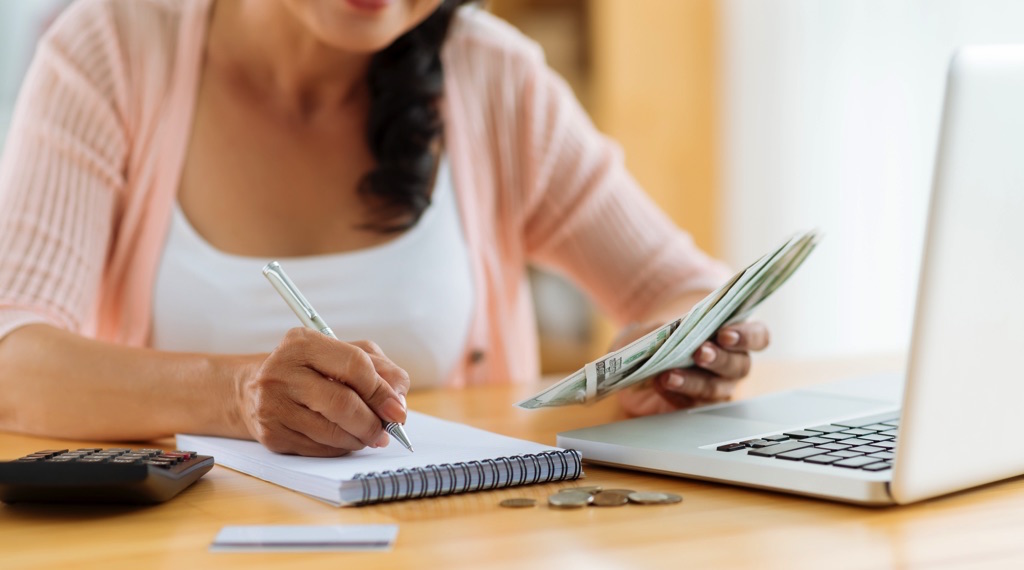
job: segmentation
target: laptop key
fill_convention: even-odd
[[[772,441],[779,442],[786,441],[791,438],[787,435],[774,435],[770,436],[766,436],[761,438],[768,441]]]
[[[862,446],[854,447],[849,450],[850,451],[859,452],[864,454],[868,454],[880,452],[885,451],[884,449],[875,446],[867,445]]]
[[[874,433],[880,430],[873,430],[861,428],[852,428],[844,430],[840,433],[852,434],[853,435],[860,436]]]
[[[873,441],[887,441],[893,439],[893,436],[888,435],[876,434],[869,434],[867,435],[861,436],[861,440],[862,439]]]
[[[864,455],[864,453],[856,452],[848,450],[842,450],[838,451],[834,451],[830,452],[831,455],[835,455],[844,458],[849,458],[856,457]]]
[[[885,463],[884,461],[880,463],[875,463],[866,465],[861,469],[868,471],[881,471],[891,469],[891,464]]]
[[[891,460],[895,458],[895,454],[890,452],[879,452],[875,453],[869,454],[870,457],[874,457],[880,459],[887,460]]]
[[[864,439],[864,436],[842,440],[841,443],[849,446],[870,445],[876,443],[872,440]]]
[[[766,447],[773,446],[778,444],[778,442],[769,441],[762,439],[757,439],[753,440],[748,440],[744,442],[748,447],[755,448],[761,448]]]
[[[742,449],[746,449],[746,446],[742,443],[728,443],[730,444],[725,444],[717,447],[716,449],[719,451],[723,451],[727,452],[736,451]]]
[[[840,443],[831,442],[829,443],[820,445],[816,446],[816,447],[830,451],[837,451],[847,449],[853,446]]]
[[[821,435],[817,432],[805,430],[795,430],[793,431],[784,432],[784,435],[788,436],[795,439],[800,439],[813,437]]]
[[[883,442],[879,442],[873,443],[871,445],[889,450],[893,449],[898,446],[895,441],[887,441]]]
[[[822,464],[831,464],[844,458],[830,454],[825,454],[823,455],[819,455],[811,456],[803,460],[807,463]]]
[[[801,440],[801,441],[815,445],[833,443],[833,440],[826,439],[819,437],[808,437],[810,438],[805,438]]]
[[[860,468],[866,465],[881,462],[879,459],[866,456],[862,456],[858,457],[853,457],[832,463],[834,466],[850,468]]]
[[[831,433],[843,431],[848,428],[844,427],[835,425],[822,425],[805,429],[807,431],[826,433]]]
[[[811,447],[811,445],[798,441],[792,441],[776,444],[770,447],[757,449],[750,449],[747,454],[762,457],[772,457],[778,454],[807,447]]]
[[[811,447],[807,447],[775,455],[776,458],[797,461],[802,460],[808,457],[816,455],[824,454],[828,451],[819,448]]]
[[[820,437],[831,440],[838,441],[856,437],[850,434],[836,433],[829,433],[827,434],[822,434]]]

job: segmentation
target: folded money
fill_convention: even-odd
[[[794,236],[741,271],[698,303],[687,313],[623,347],[605,355],[539,393],[515,404],[525,410],[592,402],[667,370],[692,366],[694,352],[723,326],[747,319],[755,308],[775,291],[796,271],[820,240],[820,233],[814,229]]]

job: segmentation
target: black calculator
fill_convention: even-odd
[[[0,461],[0,498],[3,502],[158,503],[172,498],[197,480],[214,466],[214,457],[199,455],[191,451],[177,451],[165,452],[159,449],[87,448],[74,450],[63,449],[38,451],[12,461]]]

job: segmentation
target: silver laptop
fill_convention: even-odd
[[[858,378],[735,402],[559,433],[558,446],[579,449],[586,461],[864,504],[904,504],[1024,474],[1024,446],[1020,445],[1024,374],[1018,357],[1024,343],[1024,46],[977,46],[960,49],[950,63],[908,366],[905,375]]]

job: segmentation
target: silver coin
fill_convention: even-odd
[[[595,495],[592,502],[592,505],[602,507],[608,507],[623,506],[629,502],[628,496],[620,493],[607,493],[603,492]]]
[[[561,508],[568,509],[586,507],[593,499],[593,494],[582,492],[559,492],[549,496],[548,500],[549,506],[556,508]]]
[[[532,498],[517,497],[519,498],[511,498],[503,500],[499,503],[501,507],[512,508],[528,508],[536,505],[536,500]]]
[[[658,492],[633,492],[628,495],[629,500],[634,503],[641,504],[668,504],[677,503],[682,501],[682,497],[678,494]]]
[[[602,493],[606,493],[621,494],[627,496],[636,491],[632,489],[606,489],[601,491]]]

